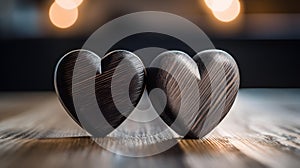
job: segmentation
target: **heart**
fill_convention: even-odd
[[[145,76],[145,69],[143,64],[139,58],[134,54],[128,51],[121,50],[117,50],[109,53],[102,58],[90,51],[86,50],[75,50],[68,53],[62,58],[60,60],[56,67],[54,81],[55,89],[61,103],[70,116],[82,127],[85,129],[95,137],[104,137],[121,124],[133,110],[135,108],[143,94],[145,86],[144,80]],[[101,113],[106,121],[101,120]],[[98,112],[99,108],[102,112]],[[129,81],[130,83],[124,81]]]
[[[147,68],[147,89],[149,93],[152,89],[159,88],[164,92],[167,98],[167,102],[163,111],[160,115],[164,122],[180,135],[186,138],[200,138],[206,135],[218,125],[230,110],[236,97],[239,87],[239,73],[237,65],[232,57],[226,52],[219,50],[207,50],[197,54],[192,58],[183,52],[177,51],[168,51],[161,54],[153,60],[149,68]],[[163,106],[160,102],[160,96],[152,96],[150,99],[155,109]]]

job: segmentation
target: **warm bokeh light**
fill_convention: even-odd
[[[239,0],[234,0],[230,6],[225,10],[220,12],[221,11],[216,11],[212,10],[214,16],[219,20],[223,22],[228,22],[232,21],[237,18],[240,12],[241,8]]]
[[[83,1],[84,0],[55,0],[56,3],[63,8],[68,9],[73,9],[78,7]]]
[[[217,11],[219,12],[224,11],[230,7],[234,0],[205,0],[206,5],[213,11]]]
[[[52,23],[56,26],[60,28],[67,28],[73,25],[76,21],[78,17],[78,9],[76,8],[68,10],[61,7],[55,2],[51,5],[51,6],[49,10],[49,17]]]

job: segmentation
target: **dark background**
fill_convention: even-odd
[[[300,51],[300,2],[297,0],[247,0],[239,1],[243,3],[243,9],[238,23],[219,23],[211,18],[198,2],[190,0],[185,1],[173,0],[167,0],[163,2],[157,0],[147,1],[140,0],[130,1],[125,0],[121,1],[116,0],[112,2],[107,0],[98,1],[92,0],[84,2],[81,10],[81,14],[77,24],[73,25],[71,29],[63,30],[55,28],[47,19],[47,8],[53,1],[23,0],[16,0],[10,1],[4,0],[0,2],[0,48],[1,52],[0,71],[1,80],[0,85],[0,91],[29,91],[54,90],[53,83],[54,68],[58,60],[66,53],[71,50],[80,48],[91,33],[106,22],[112,19],[127,13],[146,10],[156,10],[174,13],[189,19],[200,27],[206,32],[213,42],[216,48],[222,49],[233,55],[239,66],[241,77],[241,87],[300,87]],[[124,49],[129,46],[140,45],[128,42],[119,43],[120,47]],[[31,22],[35,16],[41,17],[43,21],[37,25]],[[10,15],[14,15],[19,16],[14,20],[10,20]],[[83,15],[94,15],[95,22],[90,21],[93,17]],[[90,10],[91,5],[96,12]],[[11,6],[15,6],[10,9],[6,9]],[[101,19],[96,16],[101,15]]]

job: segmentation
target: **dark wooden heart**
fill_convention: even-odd
[[[94,136],[102,137],[107,135],[115,128],[119,126],[133,110],[138,103],[143,93],[145,85],[144,83],[145,71],[144,65],[138,57],[132,53],[127,51],[119,50],[109,53],[102,59],[92,52],[85,50],[75,50],[65,55],[59,62],[56,68],[55,75],[55,88],[58,96],[65,109],[69,114],[79,125],[83,127]],[[91,94],[95,94],[98,106],[109,125],[93,116]],[[77,67],[81,60],[81,67],[79,66],[80,75],[78,76],[78,80],[74,80],[74,69],[76,60],[77,60]],[[78,105],[74,106],[74,94],[80,95],[81,101]],[[123,81],[128,80],[128,74],[134,74],[134,75],[130,82],[129,89]],[[116,96],[112,96],[112,78],[118,83],[114,85],[114,89],[118,92]],[[122,114],[116,106],[117,101],[122,107]],[[80,113],[86,116],[80,118],[78,115],[80,110]],[[129,92],[130,101],[126,100]],[[74,82],[73,86],[72,90],[72,82]],[[94,86],[90,84],[94,82]]]
[[[206,135],[222,121],[231,108],[238,92],[239,84],[239,73],[238,68],[233,58],[226,52],[219,50],[208,50],[199,53],[192,58],[183,52],[175,51],[170,51],[163,53],[154,60],[153,59],[152,65],[156,65],[154,69],[154,67],[147,68],[147,88],[148,92],[155,88],[160,88],[165,92],[167,99],[167,103],[164,110],[160,115],[163,120],[175,131],[180,135],[184,136],[187,138],[200,138]],[[154,108],[162,106],[159,96],[150,98]],[[183,96],[182,89],[189,93],[184,93],[188,99],[184,100],[182,98]],[[183,109],[183,114],[179,114],[179,109]],[[191,80],[191,79],[196,79],[194,85]],[[192,86],[198,86],[198,89],[193,89]],[[156,67],[158,65],[164,69]],[[180,83],[182,83],[182,87],[180,87]]]

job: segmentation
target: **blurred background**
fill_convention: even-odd
[[[176,14],[188,19],[199,26],[212,40],[216,48],[222,49],[232,54],[240,68],[242,88],[254,87],[275,88],[280,87],[300,87],[300,60],[299,56],[300,46],[300,0],[294,0],[0,0],[0,48],[1,52],[0,71],[1,80],[0,85],[0,91],[33,91],[54,90],[53,81],[54,68],[58,60],[66,53],[71,50],[81,48],[86,39],[100,26],[113,19],[128,13],[147,10],[168,12]],[[114,47],[125,49],[130,40],[126,41]]]

